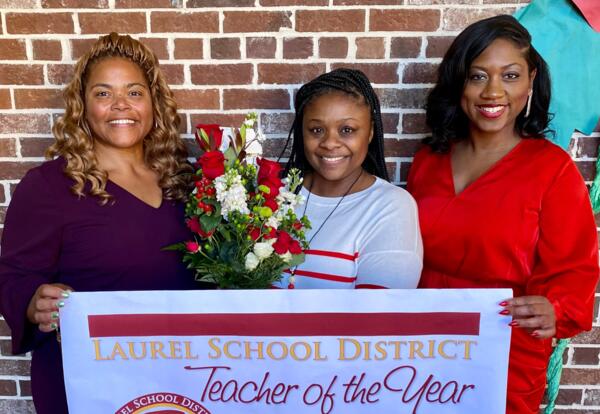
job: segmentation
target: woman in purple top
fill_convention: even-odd
[[[174,100],[152,52],[133,38],[112,33],[101,38],[76,64],[74,77],[64,92],[66,112],[54,125],[55,142],[48,151],[48,156],[55,159],[29,171],[17,187],[6,216],[0,259],[0,311],[12,330],[13,352],[22,353],[33,350],[31,370],[33,400],[38,414],[62,414],[68,412],[64,389],[60,345],[57,340],[58,312],[70,290],[84,291],[189,289],[196,287],[192,276],[181,263],[178,253],[160,250],[165,246],[184,240],[189,236],[184,224],[182,202],[188,191],[186,149],[179,136],[179,121]]]

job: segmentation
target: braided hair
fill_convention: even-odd
[[[290,156],[286,166],[286,172],[293,168],[297,168],[304,173],[313,170],[306,158],[304,151],[303,122],[304,109],[314,98],[337,91],[345,93],[358,99],[363,99],[370,109],[373,126],[373,138],[369,144],[367,155],[361,166],[366,171],[389,182],[389,178],[385,163],[383,143],[383,126],[379,100],[365,74],[357,69],[339,68],[318,77],[303,85],[296,94],[294,105],[295,109],[295,117],[280,158],[288,147],[292,134],[294,138]]]

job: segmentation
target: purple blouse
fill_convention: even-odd
[[[162,247],[188,239],[190,235],[184,224],[182,204],[164,200],[159,208],[152,207],[109,180],[106,189],[115,201],[102,206],[95,197],[90,196],[79,198],[71,193],[72,181],[63,172],[64,160],[59,158],[45,163],[29,171],[16,188],[6,216],[1,246],[0,269],[0,310],[12,331],[13,353],[33,351],[31,369],[32,392],[37,414],[62,414],[67,412],[60,348],[55,333],[43,333],[26,319],[26,309],[37,288],[44,283],[63,283],[78,291],[156,290],[181,290],[199,288],[192,275],[182,264],[179,252],[161,251]]]

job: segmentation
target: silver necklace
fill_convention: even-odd
[[[317,229],[312,235],[308,242],[309,247],[313,240],[321,230],[329,219],[334,213],[341,204],[342,202],[362,176],[364,171],[361,167],[361,171],[358,176],[352,183],[320,225]],[[288,289],[295,289],[294,281],[295,283],[295,273],[298,267],[298,265],[291,269],[290,270],[290,275],[288,279]],[[313,179],[308,189],[309,193],[306,200],[302,216],[305,216],[309,200],[312,193],[312,188],[314,183],[314,179]]]

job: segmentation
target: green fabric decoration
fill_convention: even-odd
[[[549,111],[555,115],[550,126],[556,131],[556,135],[552,140],[563,148],[567,148],[575,129],[588,136],[592,133],[600,117],[600,83],[599,79],[600,69],[600,33],[594,31],[572,2],[567,0],[533,0],[528,6],[517,11],[514,16],[531,32],[533,45],[548,63],[552,78],[552,99]],[[600,178],[597,174],[592,187],[591,199],[595,214],[600,211]]]
[[[559,339],[551,355],[548,366],[547,373],[547,388],[546,392],[547,398],[547,405],[543,414],[552,414],[554,410],[556,400],[560,383],[560,379],[563,363],[563,354],[566,348],[569,343],[569,339]]]

